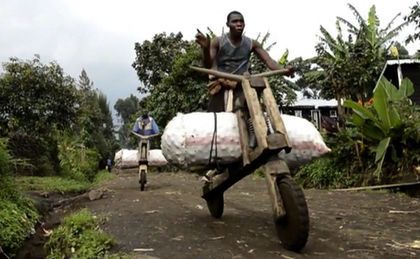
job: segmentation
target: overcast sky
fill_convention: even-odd
[[[363,0],[310,0],[274,1],[264,0],[254,1],[232,0],[195,1],[187,0],[153,0],[147,1],[129,0],[0,0],[0,61],[5,63],[11,56],[26,60],[32,59],[34,54],[39,54],[44,64],[54,61],[61,65],[66,73],[77,79],[84,68],[95,86],[107,96],[111,109],[118,98],[127,98],[130,94],[139,95],[136,89],[140,83],[134,70],[131,66],[135,58],[134,43],[152,39],[153,35],[163,32],[182,32],[185,39],[193,39],[197,28],[204,32],[208,26],[218,35],[225,26],[226,16],[231,10],[237,10],[243,13],[246,23],[245,34],[253,39],[260,33],[271,32],[270,40],[277,43],[270,52],[271,56],[277,60],[285,49],[289,49],[289,58],[301,57],[308,58],[315,54],[314,47],[318,41],[319,29],[321,24],[331,33],[336,34],[335,26],[336,16],[341,16],[357,24],[353,15],[346,3],[354,5],[361,15],[366,19],[370,8],[374,3],[383,29],[397,13],[403,13],[395,24],[403,22],[402,16],[409,13],[409,8],[415,4],[416,0],[381,1]],[[402,43],[408,33],[413,32],[413,27],[407,27],[399,38]],[[420,47],[418,43],[406,46],[411,55]],[[206,3],[213,4],[206,7]]]

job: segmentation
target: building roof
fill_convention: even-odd
[[[326,107],[337,106],[337,100],[333,99],[331,100],[313,99],[303,98],[299,100],[298,100],[291,105],[292,107],[297,106],[311,106],[317,108],[322,107]]]
[[[304,97],[302,92],[296,91],[295,91],[297,95],[297,100],[291,105],[289,106],[294,107],[313,107],[316,109],[319,107],[333,107],[337,106],[337,100],[333,99],[329,100],[319,99],[308,98]]]
[[[388,60],[386,63],[386,65],[390,65],[407,64],[420,64],[420,59],[402,59],[398,60],[399,59],[395,60]]]

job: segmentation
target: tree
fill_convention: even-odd
[[[77,133],[77,138],[80,138],[81,144],[88,148],[95,150],[99,153],[101,166],[105,166],[106,159],[112,156],[116,148],[116,143],[113,131],[113,126],[112,117],[107,100],[106,96],[98,90],[93,88],[94,85],[88,76],[85,70],[83,69],[79,78],[78,84],[79,88],[80,100],[79,106],[80,106],[78,119],[77,130],[72,133]]]
[[[56,126],[60,128],[65,128],[71,126],[75,120],[78,110],[76,106],[77,98],[73,79],[65,75],[62,69],[57,63],[53,62],[47,65],[41,63],[38,55],[32,61],[23,61],[16,58],[10,58],[9,62],[3,64],[4,73],[0,79],[0,103],[0,114],[1,136],[13,131],[23,131],[29,133],[36,133],[43,134],[49,132],[52,126]]]
[[[164,33],[154,35],[153,41],[144,41],[142,44],[136,43],[135,47],[136,51],[136,58],[133,66],[136,70],[140,81],[144,83],[144,86],[137,89],[142,93],[147,92],[151,94],[141,100],[138,112],[141,113],[141,109],[147,109],[153,116],[160,127],[164,127],[169,120],[179,112],[189,112],[205,109],[206,104],[208,99],[206,85],[208,80],[206,76],[193,71],[189,66],[200,62],[200,57],[201,53],[194,41],[184,41],[181,33],[176,34],[172,33],[168,36]]]
[[[175,57],[181,53],[185,52],[185,49],[190,45],[189,41],[182,40],[183,36],[180,32],[176,34],[172,33],[168,36],[164,33],[156,34],[151,41],[146,40],[141,44],[135,43],[136,58],[132,66],[136,71],[140,81],[144,84],[137,88],[140,93],[147,93],[155,86],[162,81],[164,77],[168,76],[171,70]]]
[[[324,96],[332,94],[338,101],[338,112],[341,118],[343,115],[343,111],[340,106],[342,98],[365,101],[372,96],[372,91],[375,86],[384,64],[387,52],[392,43],[389,43],[407,23],[403,23],[391,29],[392,24],[399,15],[396,15],[384,29],[380,29],[380,23],[376,14],[376,10],[374,5],[370,8],[367,21],[361,16],[354,6],[348,4],[349,7],[353,13],[357,21],[357,25],[354,25],[347,20],[341,17],[337,17],[336,27],[338,33],[335,39],[322,25],[320,29],[322,36],[320,37],[321,41],[316,47],[318,56],[315,60],[315,65],[309,76],[322,80],[320,85],[323,85],[321,93]],[[348,35],[346,41],[342,32],[342,24],[347,27]]]
[[[410,8],[411,10],[410,14],[404,17],[404,20],[415,25],[416,28],[414,33],[408,36],[408,37],[406,40],[406,44],[413,42],[419,39],[420,39],[420,5],[417,1],[415,5],[414,5]]]
[[[135,96],[131,94],[130,96],[124,99],[118,99],[114,106],[114,108],[117,112],[117,116],[121,117],[123,123],[129,123],[130,121],[130,117],[134,114],[139,110],[139,99]]]
[[[404,22],[392,28],[393,24],[400,14],[394,16],[384,29],[380,29],[380,22],[377,16],[375,5],[370,8],[367,21],[361,16],[354,6],[348,4],[358,22],[358,26],[353,25],[347,20],[337,16],[337,20],[347,26],[349,34],[355,37],[355,43],[350,45],[354,49],[351,49],[351,54],[350,58],[355,62],[353,67],[356,73],[350,79],[350,86],[354,86],[350,91],[350,97],[363,101],[370,98],[379,76],[383,68],[388,50],[393,44],[392,39],[396,37],[402,29],[408,22]]]
[[[118,99],[113,108],[117,111],[117,116],[121,118],[122,124],[118,130],[118,134],[119,144],[123,147],[129,147],[134,145],[134,142],[130,141],[130,134],[135,118],[136,113],[140,110],[140,103],[139,99],[135,96],[131,94],[130,96],[124,99]]]
[[[58,169],[57,147],[54,135],[55,129],[62,130],[74,127],[77,120],[79,96],[75,87],[74,79],[64,74],[63,70],[55,61],[46,65],[40,62],[40,57],[36,55],[33,60],[23,61],[16,58],[10,58],[9,62],[3,64],[4,73],[0,77],[0,136],[10,138],[9,144],[13,156],[20,158],[26,158],[34,167],[34,173],[52,173]]]
[[[190,65],[199,61],[200,59],[201,52],[197,45],[191,42],[191,46],[187,48],[185,53],[181,53],[175,58],[169,75],[162,80],[150,93],[151,94],[141,101],[142,107],[146,107],[152,114],[160,127],[166,126],[167,122],[175,116],[177,112],[187,113],[206,109],[208,101],[208,92],[206,86],[208,82],[207,76],[194,71],[190,69]]]

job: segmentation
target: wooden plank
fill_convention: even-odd
[[[206,73],[212,75],[213,75],[219,78],[223,78],[239,82],[241,82],[244,78],[243,76],[239,75],[232,74],[219,71],[211,69],[202,68],[200,67],[190,66],[191,69],[204,73]]]
[[[243,112],[240,109],[235,112],[237,118],[239,131],[240,135],[240,141],[242,152],[243,162],[243,166],[245,166],[250,163],[249,154],[249,142],[247,126],[245,120]]]
[[[267,87],[263,90],[263,101],[265,105],[271,122],[272,122],[274,130],[284,135],[286,139],[286,142],[289,143],[289,142],[287,138],[287,133],[283,122],[281,118],[281,115],[276,102],[268,81],[267,78],[264,78],[265,83]]]
[[[384,185],[370,186],[358,187],[339,189],[334,189],[334,191],[351,191],[370,190],[385,189],[389,189],[405,187],[411,187],[420,186],[420,181],[418,182],[405,183],[391,184]]]
[[[251,150],[249,150],[249,157],[251,161],[253,161],[259,157],[263,152],[263,151],[267,149],[267,147],[263,147],[257,146],[257,147]]]
[[[262,111],[260,105],[256,91],[253,89],[251,87],[248,80],[244,79],[242,82],[242,87],[245,97],[254,129],[258,145],[258,147],[264,149],[268,147],[266,138],[267,134],[267,128]]]

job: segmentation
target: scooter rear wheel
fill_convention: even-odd
[[[306,200],[302,190],[290,176],[281,176],[276,179],[277,185],[283,204],[286,214],[282,217],[275,219],[275,224],[278,236],[282,243],[282,244],[286,249],[298,252],[304,247],[307,241],[309,233],[309,215]]]

